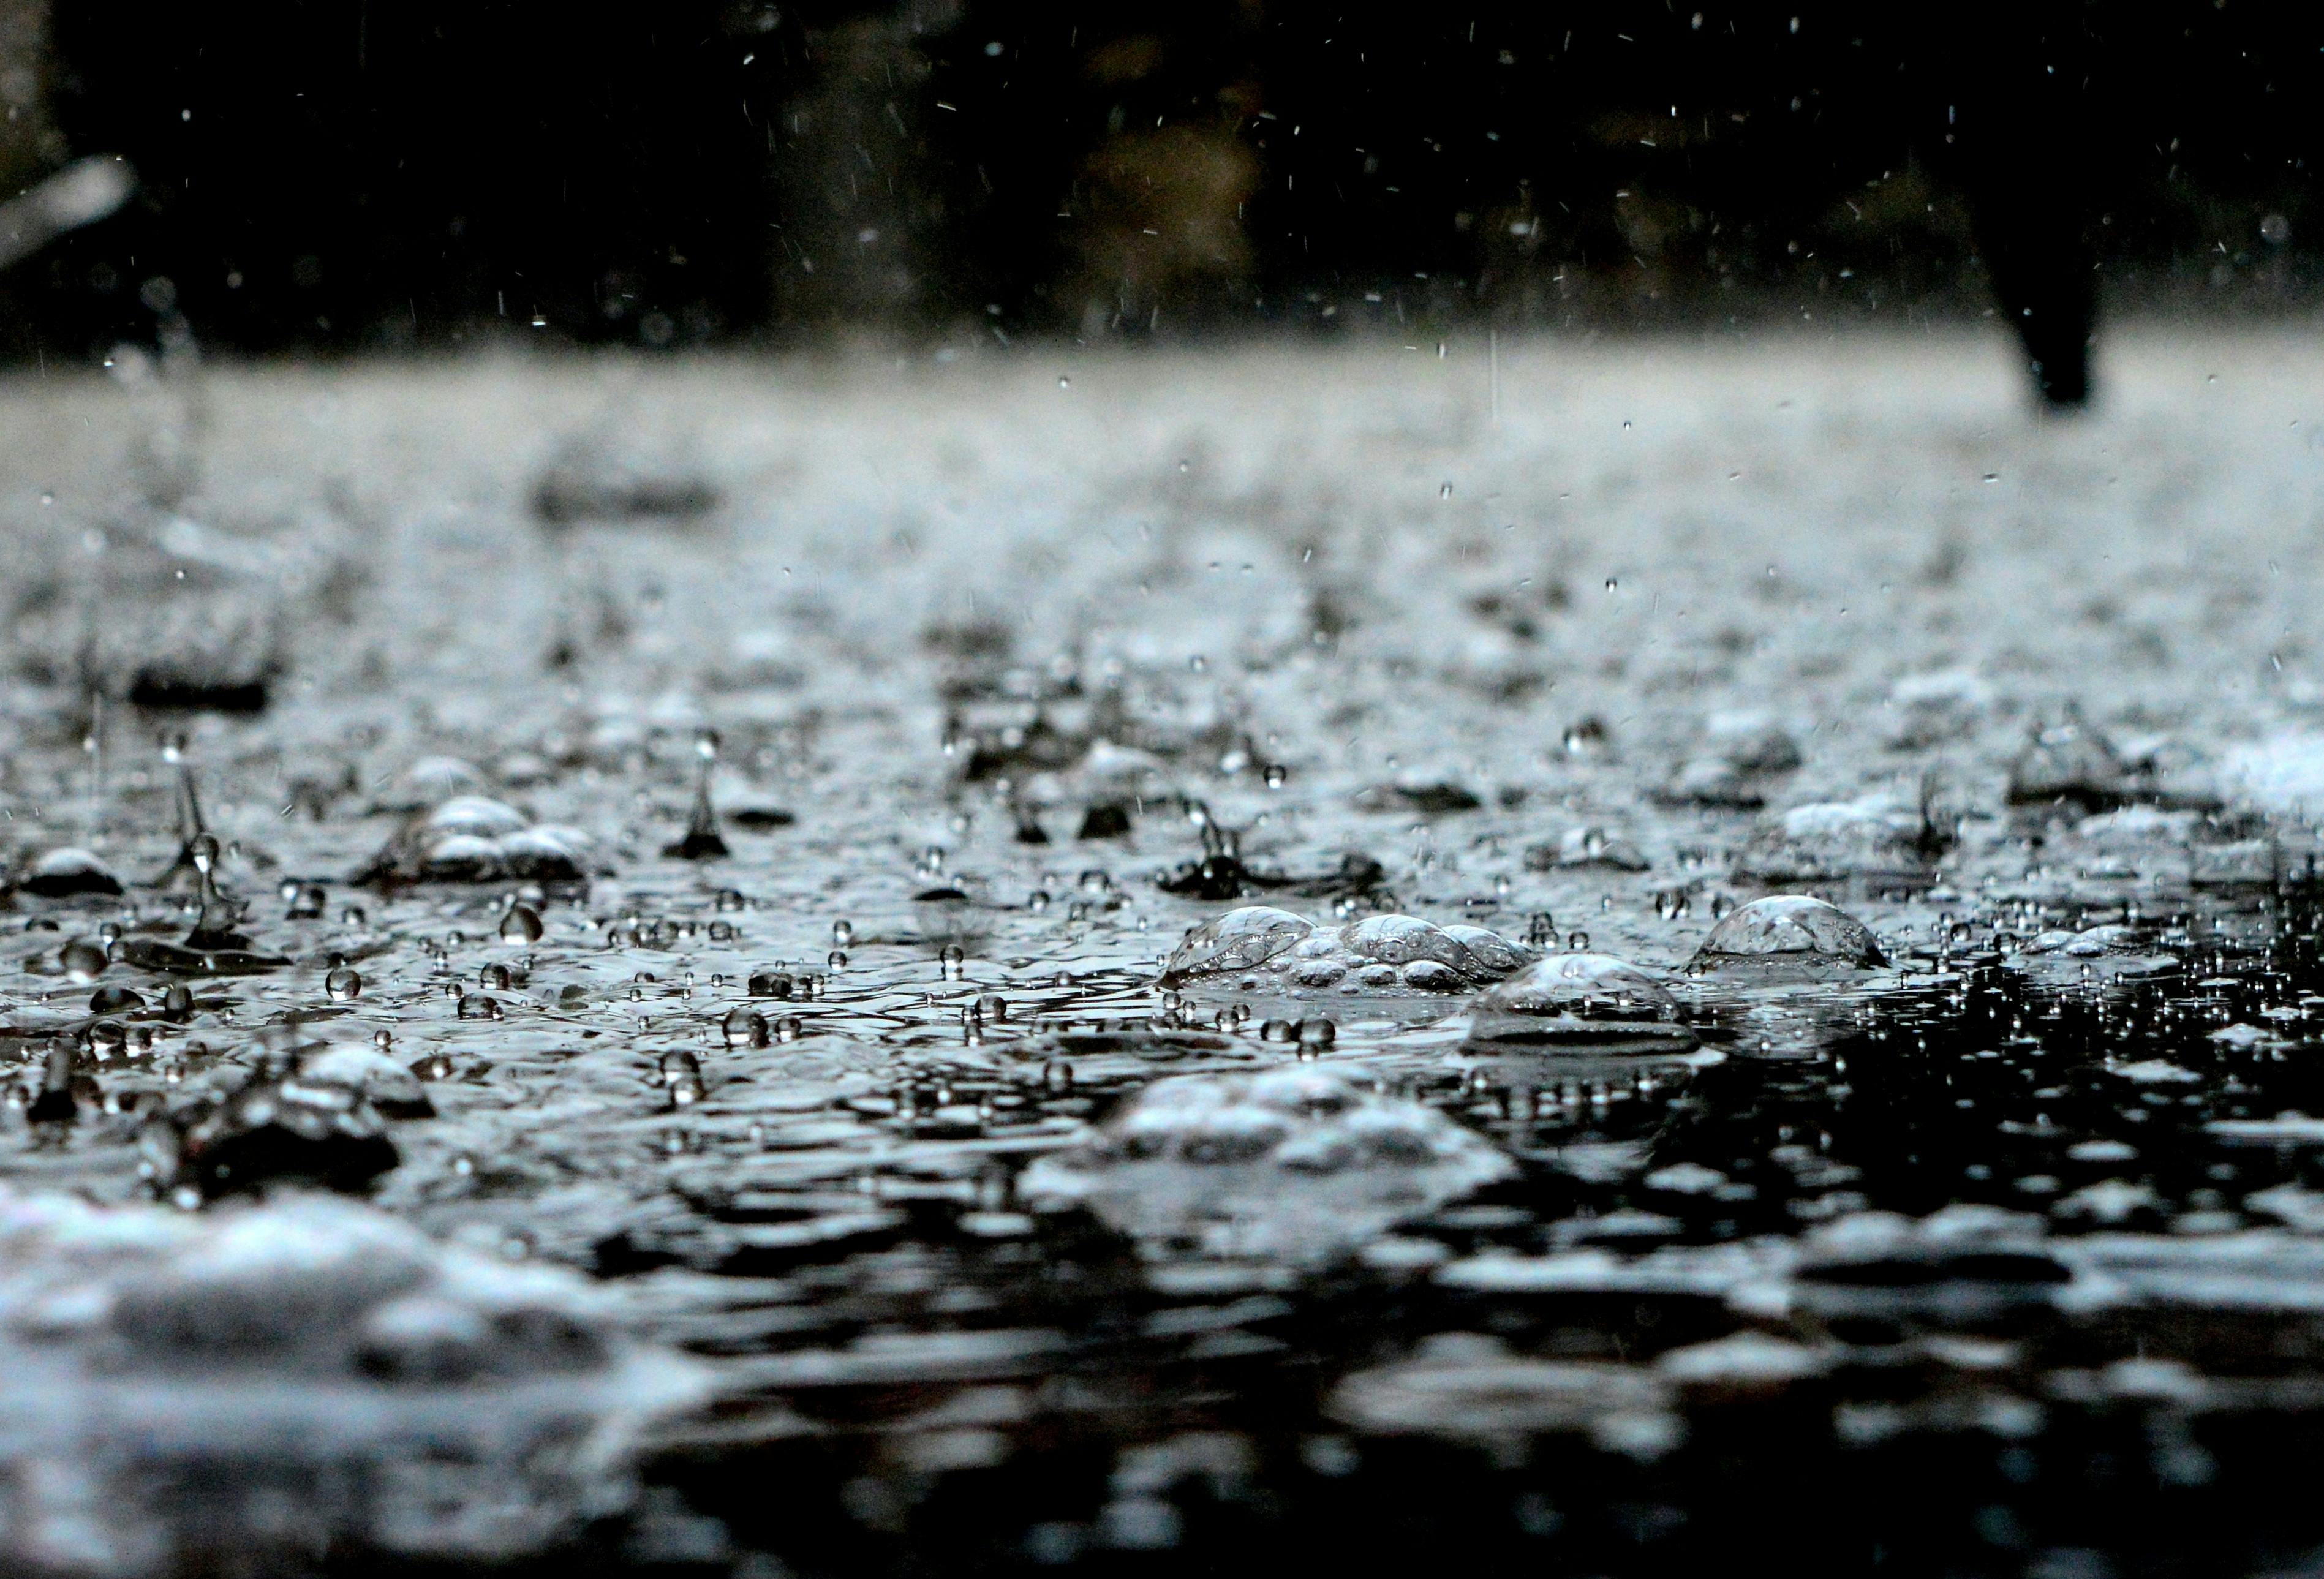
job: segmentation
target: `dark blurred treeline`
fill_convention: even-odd
[[[32,17],[0,77],[14,133],[8,190],[72,153],[120,152],[143,176],[131,207],[0,274],[9,351],[82,353],[180,314],[202,342],[255,349],[440,345],[498,332],[659,344],[880,328],[936,336],[1180,336],[1249,324],[1404,328],[1982,312],[2015,253],[2125,298],[2270,304],[2305,297],[2324,252],[2312,166],[2324,153],[2324,14],[2251,0],[1873,6],[1827,0],[1611,0],[1392,5],[1327,0],[666,0],[626,14],[528,0],[254,0],[214,8],[137,0],[0,0],[0,54],[12,14]]]

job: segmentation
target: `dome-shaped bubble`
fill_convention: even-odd
[[[1489,1142],[1434,1109],[1406,1099],[1382,1096],[1305,1065],[1255,1075],[1186,1076],[1157,1082],[1123,1106],[1089,1142],[1037,1161],[1019,1179],[1019,1196],[1038,1210],[1085,1205],[1153,1255],[1190,1248],[1199,1253],[1270,1256],[1312,1263],[1344,1252],[1405,1220],[1514,1172],[1514,1164]]]
[[[480,882],[518,878],[546,882],[572,882],[584,876],[590,844],[587,835],[571,827],[535,824],[515,808],[484,796],[462,794],[409,821],[355,879],[365,882]]]
[[[357,1043],[331,1044],[301,1056],[298,1076],[300,1084],[332,1086],[352,1091],[369,1103],[383,1118],[402,1119],[433,1116],[435,1110],[417,1074],[372,1046]]]
[[[1737,965],[1829,965],[1875,968],[1886,963],[1876,938],[1862,923],[1831,903],[1810,896],[1786,895],[1763,898],[1738,909],[1715,927],[1695,955],[1694,965],[1715,968]]]
[[[1227,974],[1253,968],[1289,950],[1314,931],[1313,925],[1303,918],[1269,906],[1240,907],[1190,931],[1166,962],[1162,979],[1166,983],[1204,975]]]
[[[1498,979],[1533,957],[1532,951],[1486,929],[1464,926],[1443,929],[1416,917],[1393,914],[1370,916],[1343,927],[1320,928],[1291,913],[1268,907],[1245,907],[1191,933],[1166,965],[1162,984],[1172,985],[1209,976],[1257,972],[1293,990],[1462,992]]]
[[[119,878],[96,854],[78,847],[66,846],[51,849],[35,859],[15,885],[23,891],[42,898],[61,898],[86,895],[118,896],[124,891]]]
[[[1341,930],[1342,946],[1357,956],[1400,967],[1421,960],[1434,961],[1458,972],[1472,968],[1478,964],[1471,951],[1439,928],[1417,918],[1401,915],[1374,915]]]
[[[1738,859],[1737,869],[1741,875],[1769,883],[1837,882],[1853,877],[1910,877],[1926,874],[1932,850],[1917,817],[1872,802],[1812,802],[1763,819]]]
[[[1678,1003],[1655,975],[1616,956],[1587,952],[1549,956],[1487,990],[1473,1002],[1471,1039],[1473,1042],[1608,1050],[1677,1051],[1694,1046],[1698,1038],[1678,1020]]]
[[[162,1574],[203,1567],[227,1551],[253,1573],[310,1566],[320,1544],[445,1565],[503,1563],[549,1548],[631,1501],[641,1430],[701,1399],[703,1373],[680,1357],[626,1343],[588,1287],[572,1275],[444,1247],[372,1208],[307,1196],[257,1208],[198,1214],[0,1192],[0,1362],[18,1381],[0,1465],[13,1489],[12,1516],[0,1528],[0,1567],[9,1572]],[[264,1496],[155,1497],[154,1486],[245,1487],[263,1485]]]
[[[2070,703],[2058,721],[2034,728],[2010,770],[2007,796],[2012,804],[2047,804],[2063,800],[2092,810],[2122,804],[2133,787],[2130,774],[2110,742]]]

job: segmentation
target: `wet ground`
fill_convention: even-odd
[[[2324,989],[2310,802],[2324,795],[2319,352],[2286,333],[2113,340],[2101,409],[2066,421],[2029,415],[2005,346],[1958,336],[1711,348],[1647,342],[945,363],[522,361],[289,371],[121,365],[0,388],[9,622],[0,776],[8,895],[0,949],[0,1541],[8,1566],[82,1573],[352,1570],[407,1560],[798,1574],[1461,1560],[1486,1572],[1660,1573],[1757,1548],[1809,1565],[1998,1575],[2312,1571],[2324,1533],[2300,1473],[2324,1435]]]

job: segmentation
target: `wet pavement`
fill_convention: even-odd
[[[2062,421],[2025,412],[2006,346],[1954,336],[1794,342],[1480,345],[980,362],[503,360],[296,371],[122,365],[0,387],[10,610],[0,733],[1,1204],[0,1545],[10,1566],[78,1573],[350,1571],[405,1560],[770,1574],[1462,1559],[1486,1570],[1661,1573],[1754,1547],[1808,1564],[1980,1574],[2308,1571],[2324,1532],[2294,1478],[2324,1423],[2324,977],[2311,803],[2324,796],[2317,353],[2281,332],[2114,340],[2101,408]]]

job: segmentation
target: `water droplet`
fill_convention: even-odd
[[[73,982],[85,983],[93,980],[106,970],[108,962],[106,949],[86,940],[76,940],[64,946],[60,952],[59,965],[63,971]]]
[[[844,948],[851,945],[854,937],[854,928],[850,921],[844,919],[833,921],[831,931],[832,940],[835,946]]]
[[[337,1002],[346,1002],[356,998],[362,992],[364,983],[361,975],[353,968],[343,965],[327,972],[325,981],[326,991],[330,999]]]
[[[467,993],[460,994],[456,1005],[456,1017],[462,1020],[499,1020],[503,1018],[503,1011],[498,1001],[483,993]]]
[[[538,911],[529,905],[519,902],[512,904],[499,924],[498,933],[502,940],[508,943],[528,944],[539,941],[544,935],[545,926]]]
[[[115,1014],[134,1012],[145,1007],[145,1000],[133,989],[119,984],[100,987],[90,996],[89,1008],[91,1012],[100,1014]]]
[[[762,1014],[747,1008],[738,1007],[729,1011],[722,1022],[722,1033],[726,1045],[731,1048],[762,1048],[769,1045],[770,1033],[768,1021]]]

